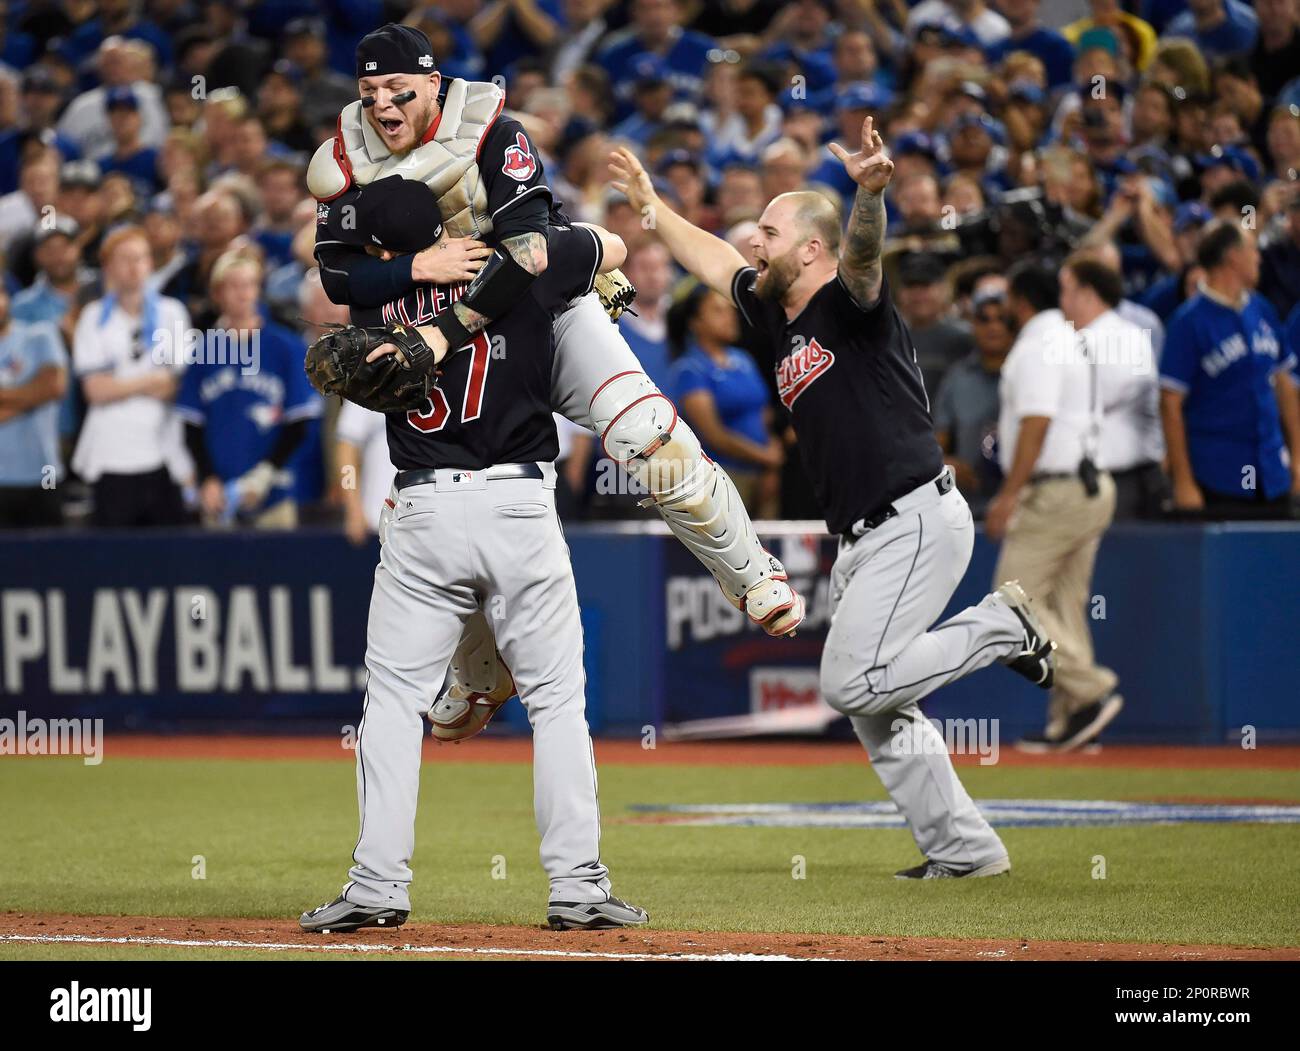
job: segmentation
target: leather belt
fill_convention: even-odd
[[[845,543],[852,544],[863,535],[902,513],[897,505],[902,504],[904,508],[914,502],[918,496],[926,495],[928,487],[933,486],[941,497],[954,488],[955,480],[951,469],[945,466],[940,475],[932,481],[914,489],[889,505],[871,515],[857,521],[841,536]]]
[[[1077,479],[1079,476],[1077,471],[1073,472],[1044,472],[1031,475],[1029,480],[1031,484],[1037,484],[1042,482],[1069,479]]]
[[[452,475],[454,481],[459,481],[459,475],[470,477],[481,475],[488,481],[506,479],[544,479],[545,475],[541,467],[536,463],[522,463],[497,465],[484,469],[425,468],[400,471],[396,474],[395,485],[398,490],[418,485],[435,483],[440,476]]]

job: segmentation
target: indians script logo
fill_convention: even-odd
[[[533,176],[537,168],[537,163],[530,151],[527,140],[522,132],[517,132],[516,137],[516,144],[507,148],[504,156],[503,173],[519,182],[525,182]]]
[[[795,348],[780,363],[776,369],[779,397],[787,409],[792,409],[794,402],[805,390],[834,364],[834,354],[820,345],[816,338],[809,339],[805,345],[802,336],[796,336],[791,338]]]

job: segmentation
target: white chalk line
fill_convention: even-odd
[[[176,939],[152,936],[132,937],[108,937],[81,935],[32,935],[0,934],[1,943],[64,944],[148,945],[166,947],[228,948],[273,951],[368,953],[404,953],[438,955],[536,956],[565,959],[645,960],[713,962],[840,962],[824,958],[793,957],[779,954],[725,953],[715,954],[672,952],[658,953],[583,951],[520,948],[512,949],[491,947],[387,945],[367,944],[350,945],[331,943],[316,945],[293,943],[255,942],[226,939]]]

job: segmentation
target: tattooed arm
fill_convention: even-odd
[[[547,268],[547,237],[544,233],[528,232],[504,239],[499,246],[521,267],[536,278]],[[452,307],[457,317],[469,333],[474,334],[487,327],[493,319],[468,306],[461,300]],[[472,282],[466,295],[474,291]]]
[[[881,251],[884,239],[886,220],[883,193],[893,174],[894,164],[885,156],[882,138],[874,129],[873,117],[867,116],[863,122],[861,148],[852,154],[837,143],[831,143],[828,148],[844,165],[846,171],[858,186],[839,263],[839,275],[857,302],[864,307],[873,306],[879,297],[882,281]]]
[[[881,251],[886,225],[886,217],[882,194],[858,187],[838,267],[840,277],[854,298],[863,308],[873,306],[879,297],[882,283]]]

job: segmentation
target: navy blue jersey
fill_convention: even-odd
[[[887,280],[883,280],[879,300],[867,310],[859,305],[837,275],[821,287],[792,322],[779,303],[759,298],[753,289],[758,272],[747,266],[733,276],[732,296],[747,327],[745,345],[764,355],[775,372],[779,397],[792,417],[802,460],[831,533],[845,533],[858,519],[872,515],[940,473],[944,460],[933,430],[928,403],[910,332],[895,308]]]
[[[495,320],[468,345],[445,359],[436,389],[422,410],[387,414],[387,429],[391,461],[399,469],[450,467],[478,469],[501,463],[553,462],[559,451],[550,400],[554,347],[552,320],[572,299],[590,291],[603,257],[597,234],[584,227],[554,227],[550,230],[547,269],[533,282],[524,298],[506,315]],[[396,322],[412,325],[430,324],[464,295],[466,283],[451,285],[419,285],[401,298],[373,311],[353,310],[354,323],[366,325]]]

